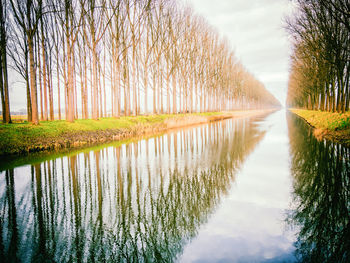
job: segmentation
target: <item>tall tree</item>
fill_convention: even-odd
[[[26,33],[26,39],[28,48],[29,58],[30,85],[30,90],[32,110],[32,123],[36,125],[39,123],[38,114],[37,90],[36,81],[35,53],[34,48],[34,37],[38,30],[39,22],[42,12],[40,6],[42,6],[42,1],[40,0],[36,1],[32,0],[27,0],[25,4],[19,1],[15,3],[11,0],[10,1],[13,13],[17,23],[21,26]]]
[[[8,48],[8,52],[10,60],[11,66],[10,64],[11,69],[15,70],[24,79],[26,88],[26,99],[27,117],[27,121],[30,122],[32,121],[32,110],[30,90],[29,66],[29,54],[28,50],[26,33],[21,27],[18,29],[21,34],[11,34],[9,38],[11,48]],[[17,28],[16,27],[10,32],[16,32]],[[13,27],[13,22],[12,25]]]
[[[1,49],[0,60],[0,88],[2,108],[3,122],[6,123],[11,123],[10,109],[9,94],[8,77],[7,64],[7,47],[6,24],[6,10],[4,10],[4,7],[7,8],[7,4],[5,0],[1,0],[0,3],[0,45]]]

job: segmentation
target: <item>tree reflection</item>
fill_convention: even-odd
[[[292,158],[291,169],[293,177],[294,197],[295,210],[290,216],[291,223],[297,226],[300,230],[296,245],[297,245],[297,253],[301,262],[348,262],[350,255],[350,164],[350,149],[344,147],[338,144],[327,141],[317,141],[313,135],[311,129],[306,125],[304,121],[292,114],[287,114]]]
[[[9,170],[2,174],[0,180],[5,181],[6,188],[0,188],[0,232],[0,253],[9,261],[18,261],[91,262],[172,262],[179,256],[185,244],[196,235],[199,225],[206,221],[223,195],[227,193],[234,179],[234,174],[264,135],[250,120],[228,120],[185,130],[175,131],[162,136],[147,139],[116,147],[111,147],[56,159],[32,165],[29,170],[31,174],[31,179],[22,181],[20,175],[27,167]]]

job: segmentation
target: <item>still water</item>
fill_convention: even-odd
[[[0,161],[0,259],[6,262],[222,262],[348,262],[350,247],[350,182],[349,149],[333,143],[316,140],[305,123],[293,115],[281,111],[248,119],[232,119],[184,129],[171,131],[163,135],[101,146],[63,155],[49,156],[13,162]]]

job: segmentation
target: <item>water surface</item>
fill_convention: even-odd
[[[60,156],[47,156],[45,160],[25,160],[27,164],[19,166],[1,164],[5,169],[0,174],[0,256],[10,262],[20,261],[84,262],[283,262],[306,261],[317,257],[345,259],[349,250],[349,242],[345,238],[349,230],[349,150],[335,144],[317,141],[305,124],[295,117],[281,111],[267,115],[245,119],[232,119],[169,132],[160,136],[101,146]],[[317,238],[321,233],[323,242],[318,242]]]

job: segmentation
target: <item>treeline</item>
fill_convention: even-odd
[[[330,0],[326,1],[318,0],[295,0],[297,7],[296,12],[287,20],[287,28],[292,37],[294,49],[291,58],[291,65],[288,90],[287,101],[287,106],[319,110],[344,112],[349,110],[350,94],[349,78],[350,76],[350,2],[345,0]]]
[[[56,109],[58,119],[64,118],[71,122],[80,117],[97,119],[101,117],[126,115],[197,112],[226,110],[238,108],[256,108],[278,106],[279,102],[239,62],[230,47],[227,40],[222,38],[203,18],[194,14],[191,9],[174,0],[68,0],[64,1],[52,0],[1,0],[1,81],[1,90],[4,121],[10,122],[10,112],[7,70],[8,66],[17,71],[26,83],[26,91],[28,120],[36,124],[41,120],[54,120]],[[7,65],[6,54],[10,60]]]

